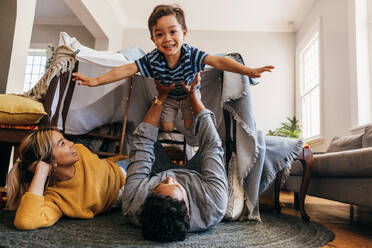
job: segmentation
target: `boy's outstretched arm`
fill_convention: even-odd
[[[80,80],[79,85],[85,85],[91,87],[100,86],[98,85],[103,85],[123,79],[131,76],[138,72],[139,70],[135,62],[128,64],[120,66],[119,66],[100,76],[96,78],[89,78],[79,73],[72,73],[73,77],[72,81],[75,81]]]
[[[271,72],[272,69],[274,69],[274,66],[266,66],[258,68],[249,68],[229,58],[225,57],[215,56],[211,55],[207,55],[204,60],[204,63],[213,67],[217,69],[232,72],[241,74],[246,75],[252,78],[256,78],[261,76],[261,73],[266,72]]]

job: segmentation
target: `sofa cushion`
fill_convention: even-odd
[[[38,123],[43,116],[47,114],[44,110],[42,103],[31,99],[27,98],[21,96],[13,95],[0,94],[0,123],[5,124],[34,124]]]
[[[336,152],[350,150],[354,149],[358,149],[362,147],[362,140],[364,133],[360,133],[360,134],[351,135],[339,137],[337,136],[333,138],[326,152]]]
[[[363,178],[323,177],[313,177],[310,181],[307,193],[309,195],[328,199],[342,202],[350,204],[363,206],[368,207],[372,207],[372,191],[367,189],[369,189],[372,187],[372,178]],[[296,192],[299,192],[300,187],[302,179],[302,177],[298,176],[291,176],[287,181],[285,185],[285,189]]]
[[[372,147],[372,126],[368,126],[365,128],[365,132],[362,139],[362,146],[363,148],[368,147]]]
[[[372,146],[367,148],[362,148],[355,150],[336,152],[314,155],[314,162],[312,172],[312,177],[333,177],[356,178],[368,178],[372,177]],[[302,165],[299,161],[295,161],[292,165],[291,175],[302,175],[303,171]]]

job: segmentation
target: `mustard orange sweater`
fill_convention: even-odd
[[[119,166],[113,162],[105,159],[101,159],[82,145],[76,144],[75,148],[79,156],[79,160],[74,165],[76,169],[75,174],[72,178],[67,181],[59,182],[55,185],[46,189],[43,196],[39,196],[28,192],[23,195],[14,222],[15,228],[23,230],[30,230],[53,225],[56,222],[64,215],[76,218],[92,218],[97,214],[103,212],[111,207],[117,200],[119,189],[124,185],[125,179],[123,174]]]

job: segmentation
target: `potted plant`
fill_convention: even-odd
[[[297,120],[295,116],[292,118],[287,117],[288,122],[281,122],[282,126],[274,130],[269,130],[267,134],[269,136],[276,136],[294,138],[298,139],[301,132],[301,129],[299,124],[298,122],[298,118]]]

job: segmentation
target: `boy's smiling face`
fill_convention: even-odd
[[[153,26],[152,31],[152,40],[155,44],[158,50],[163,53],[169,63],[169,60],[178,60],[181,52],[181,48],[185,37],[188,30],[183,30],[181,24],[179,23],[174,15],[168,15],[162,17],[157,21],[156,25]]]

